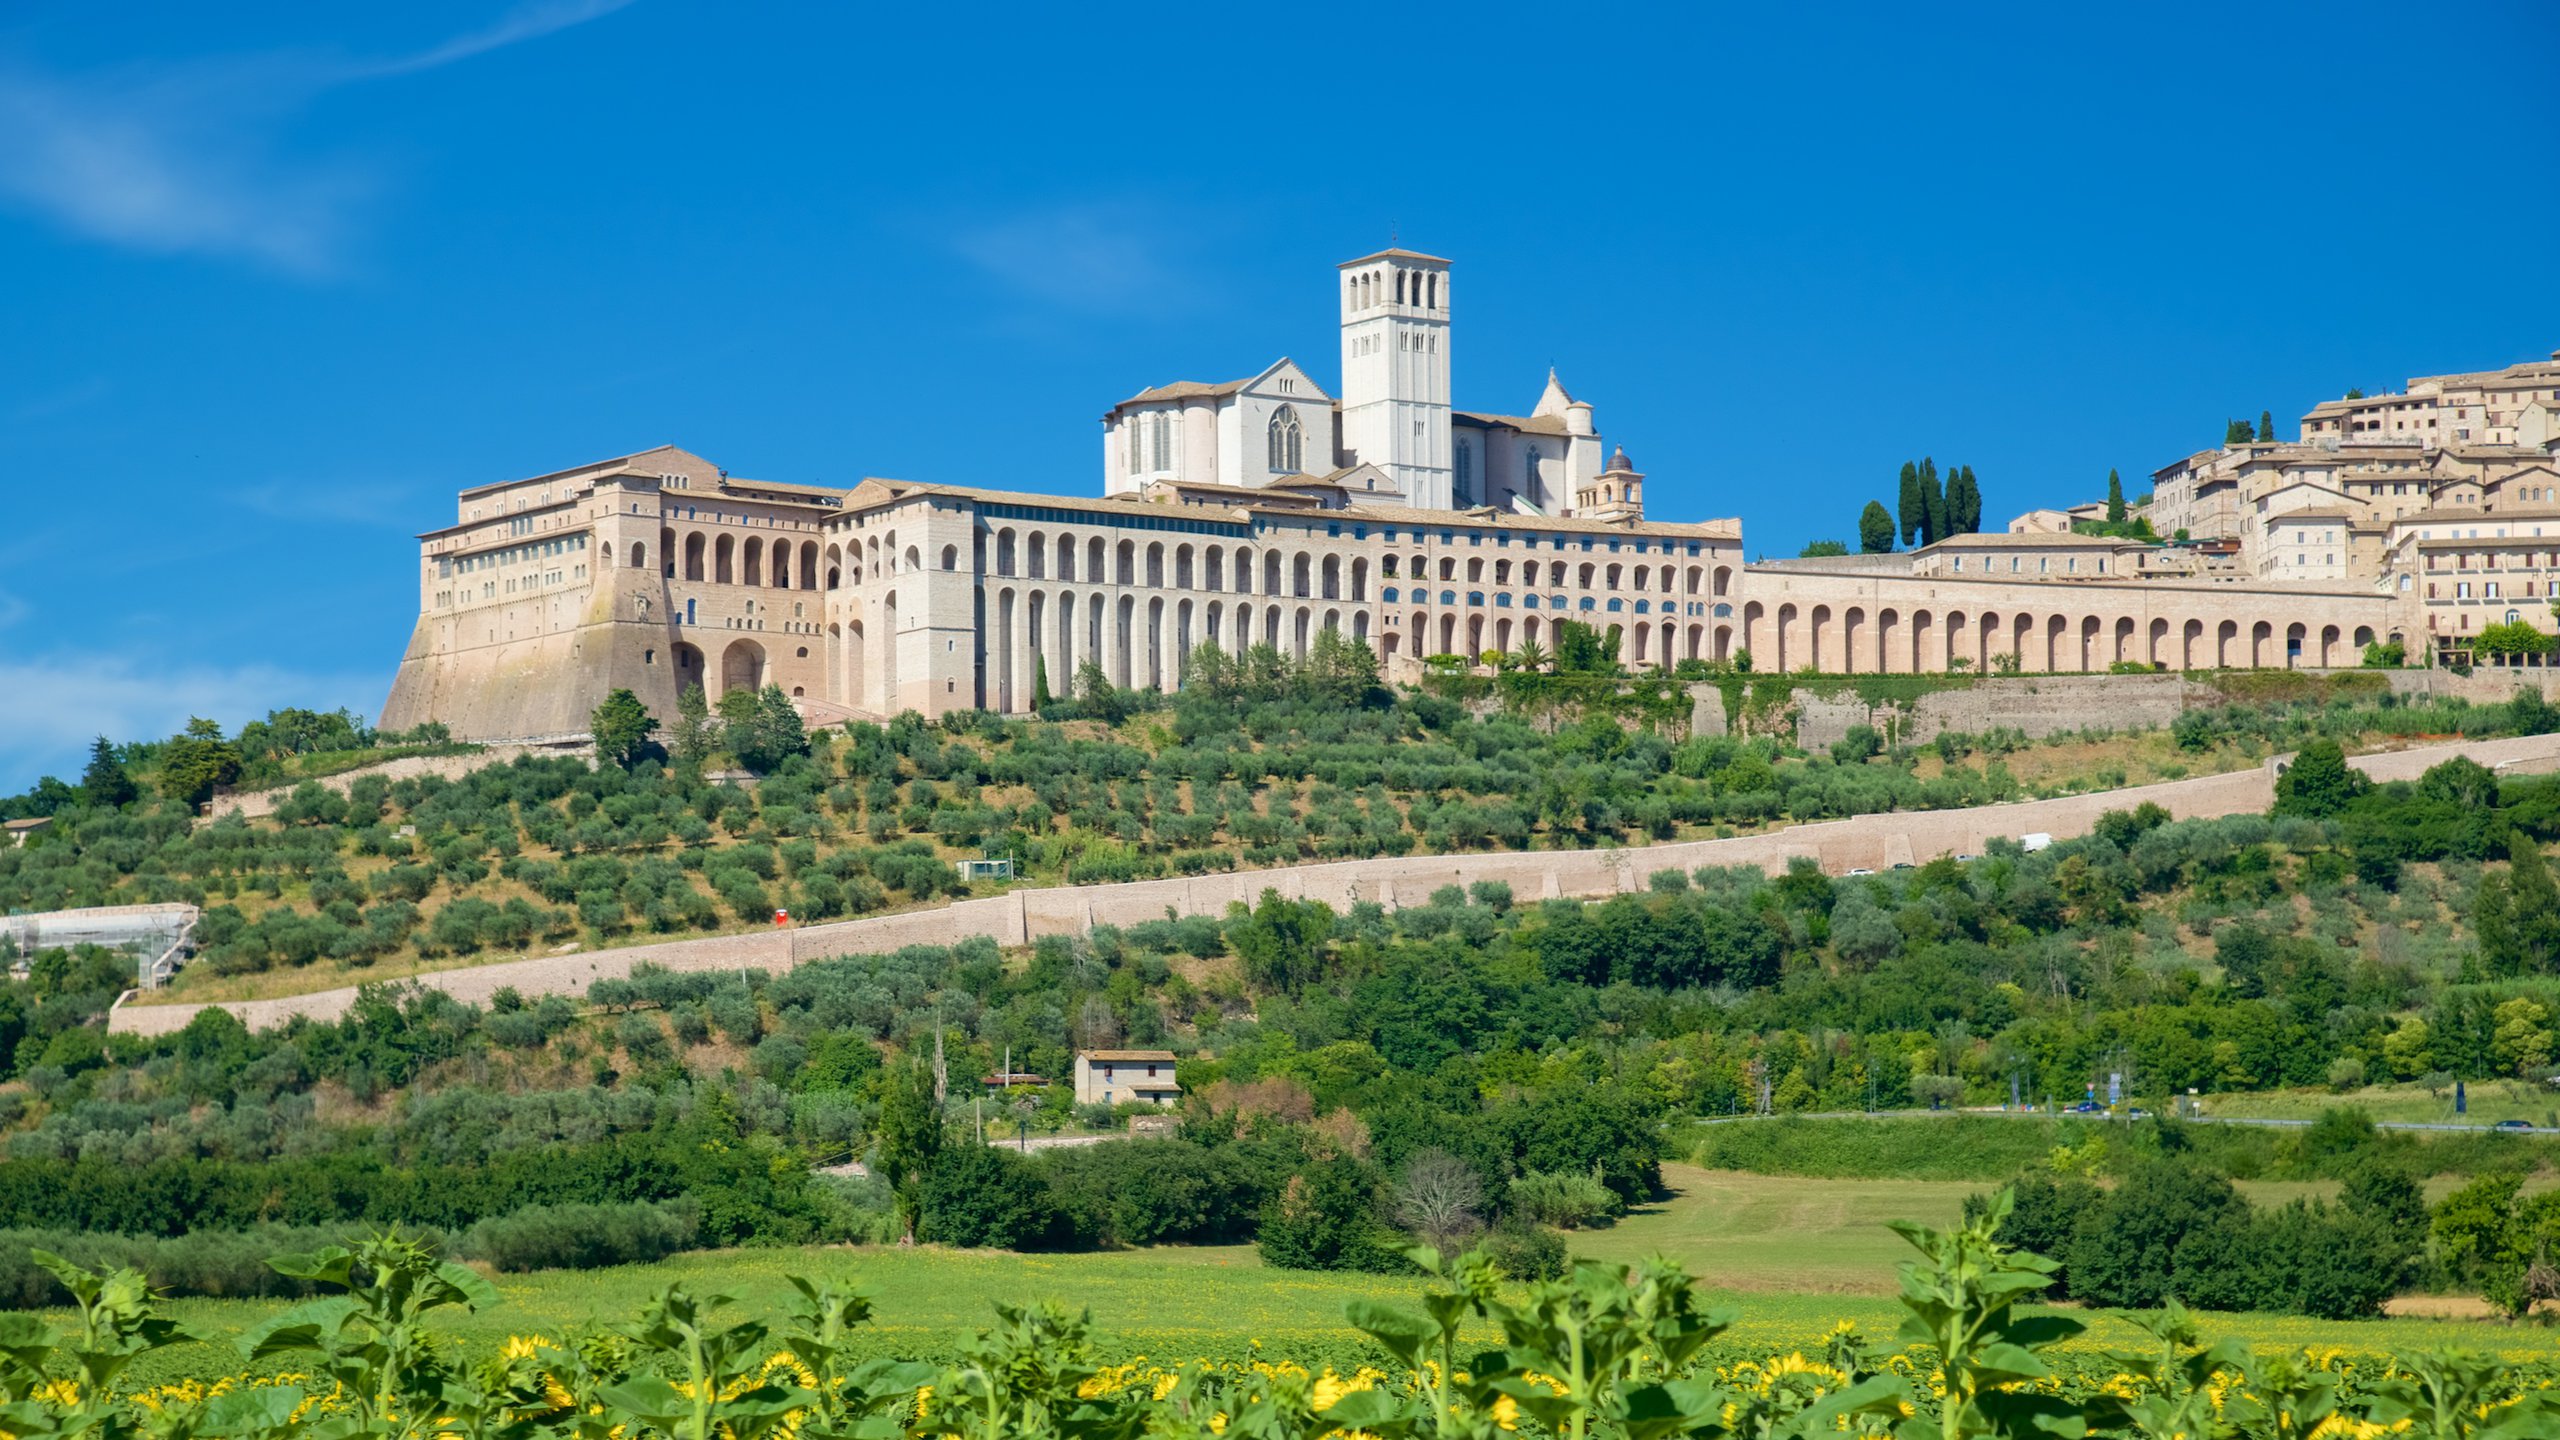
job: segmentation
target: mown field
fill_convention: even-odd
[[[875,1352],[939,1359],[992,1318],[994,1305],[1054,1301],[1089,1309],[1106,1355],[1168,1363],[1253,1356],[1348,1367],[1374,1357],[1342,1318],[1345,1304],[1360,1297],[1407,1302],[1422,1288],[1421,1280],[1266,1269],[1249,1245],[1050,1255],[896,1247],[808,1247],[699,1252],[652,1265],[499,1277],[500,1305],[435,1327],[449,1340],[476,1354],[518,1335],[559,1336],[631,1316],[667,1283],[738,1297],[737,1313],[776,1314],[795,1274],[852,1283],[870,1294],[878,1308],[864,1345]],[[1813,1180],[1713,1172],[1677,1164],[1664,1167],[1669,1196],[1607,1229],[1574,1235],[1576,1253],[1614,1262],[1669,1255],[1741,1314],[1722,1346],[1737,1356],[1811,1350],[1842,1320],[1881,1340],[1900,1323],[1893,1268],[1909,1250],[1884,1224],[1896,1217],[1950,1224],[1976,1185],[1963,1182]],[[2556,1348],[2548,1330],[2418,1317],[2352,1323],[2227,1313],[2198,1316],[2207,1338],[2237,1337],[2264,1351],[2328,1346],[2363,1355],[2456,1344],[2509,1357],[2551,1359]],[[225,1345],[196,1345],[149,1357],[137,1380],[220,1377],[246,1368]],[[217,1338],[230,1338],[279,1309],[278,1302],[191,1300],[169,1306],[178,1318]],[[2073,1350],[2136,1348],[2141,1334],[2128,1320],[2100,1314]]]
[[[2288,1089],[2215,1095],[2205,1101],[2205,1114],[2222,1117],[2315,1120],[2326,1111],[2344,1106],[2360,1109],[2376,1122],[2493,1124],[2507,1120],[2522,1120],[2542,1130],[2560,1128],[2560,1088],[2521,1080],[2483,1080],[2467,1086],[2467,1113],[2455,1113],[2453,1090],[2448,1086],[2431,1089],[2417,1084],[2366,1086],[2343,1093],[2328,1089]]]

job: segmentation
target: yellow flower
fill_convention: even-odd
[[[1500,1428],[1507,1431],[1517,1430],[1518,1407],[1516,1399],[1508,1395],[1502,1395],[1497,1397],[1492,1408],[1492,1417]]]

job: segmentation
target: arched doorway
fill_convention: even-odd
[[[765,656],[761,646],[753,640],[740,639],[732,642],[723,652],[720,682],[721,694],[736,689],[755,691],[763,687],[765,675]]]

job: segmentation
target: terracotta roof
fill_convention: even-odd
[[[2355,518],[2355,513],[2345,509],[2326,507],[2313,507],[2274,514],[2267,517],[2266,523],[2271,525],[2287,521],[2312,519],[2327,520],[2350,520]]]
[[[806,485],[784,482],[776,482],[729,477],[717,482],[720,490],[753,490],[836,499],[847,493],[850,487],[838,486]]]
[[[1181,399],[1223,397],[1238,393],[1251,382],[1249,378],[1226,382],[1212,383],[1188,381],[1175,382],[1143,390],[1112,408],[1117,409],[1133,404]]]
[[[1079,1057],[1090,1061],[1174,1063],[1178,1058],[1169,1050],[1151,1050],[1121,1049],[1117,1050],[1091,1050],[1078,1052]]]
[[[1336,269],[1346,269],[1380,259],[1405,259],[1443,265],[1452,264],[1450,260],[1392,246],[1386,249],[1339,263]]]
[[[2031,549],[2060,547],[2099,548],[2147,548],[2147,542],[2122,538],[2056,531],[2052,532],[1980,532],[1949,536],[1911,553],[1923,554],[1942,549]]]
[[[464,498],[494,490],[546,480],[566,478],[627,466],[643,457],[668,453],[687,454],[679,446],[663,444],[622,456],[512,480],[502,481],[464,489],[458,494]]]
[[[1453,411],[1452,416],[1453,421],[1489,428],[1508,428],[1529,433],[1559,436],[1569,435],[1562,416],[1528,417],[1505,415],[1487,412]]]

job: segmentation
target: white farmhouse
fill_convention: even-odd
[[[1074,1061],[1074,1098],[1078,1104],[1115,1104],[1135,1100],[1165,1106],[1175,1104],[1181,1092],[1175,1076],[1176,1056],[1168,1050],[1079,1050]]]

